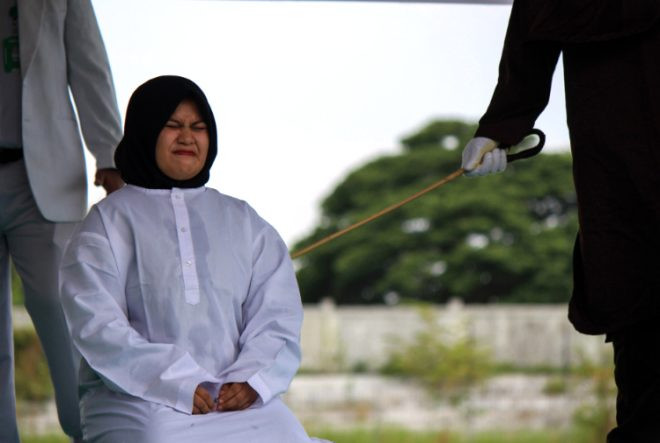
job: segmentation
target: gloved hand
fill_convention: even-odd
[[[505,171],[507,163],[505,150],[497,148],[498,142],[486,137],[475,137],[468,142],[463,151],[462,156],[462,167],[465,171],[465,176],[478,176]]]

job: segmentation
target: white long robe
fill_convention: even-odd
[[[95,205],[70,242],[61,265],[61,295],[65,314],[74,342],[84,359],[81,371],[81,409],[86,442],[155,441],[183,442],[201,438],[225,442],[310,442],[310,438],[278,397],[289,385],[300,364],[301,301],[288,250],[278,234],[248,204],[208,188],[153,190],[128,185]],[[192,416],[194,389],[202,382],[214,398],[223,382],[248,382],[260,396],[249,410]]]

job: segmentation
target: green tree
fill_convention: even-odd
[[[493,373],[493,366],[490,353],[487,349],[479,346],[465,331],[440,325],[432,310],[427,307],[419,311],[423,327],[410,343],[400,343],[396,340],[394,350],[382,370],[386,374],[413,378],[424,384],[434,396],[445,396],[456,403],[467,393],[468,389],[483,381]]]
[[[49,369],[38,338],[35,331],[31,328],[24,328],[14,330],[15,371],[15,383],[16,395],[19,400],[41,401],[50,399],[53,395],[53,387],[50,378]]]
[[[11,266],[11,279],[12,301],[13,305],[22,305],[24,302],[24,297],[22,284],[20,279],[13,264]]]
[[[570,294],[571,280],[570,260],[576,229],[576,202],[572,180],[570,154],[542,154],[534,159],[511,163],[504,174],[475,178],[463,177],[413,202],[298,259],[298,276],[304,302],[314,302],[329,296],[339,303],[380,303],[408,299],[443,302],[452,297],[460,297],[467,302],[564,302]],[[459,168],[461,149],[474,132],[476,126],[457,121],[435,121],[403,140],[401,153],[378,158],[351,172],[322,203],[321,225],[294,246],[296,250],[400,200]]]

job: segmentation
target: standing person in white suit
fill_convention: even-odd
[[[303,312],[295,275],[287,247],[273,227],[261,218],[247,203],[204,186],[217,152],[217,133],[213,113],[201,89],[190,80],[175,76],[161,76],[144,83],[134,92],[128,104],[124,135],[114,157],[127,185],[94,206],[68,244],[61,266],[62,304],[75,346],[82,354],[80,406],[84,439],[89,443],[153,442],[308,443],[313,441],[278,396],[287,389],[300,364],[300,334]]]
[[[78,123],[87,147],[96,159],[96,183],[111,192],[124,184],[114,166],[113,154],[121,134],[120,118],[108,59],[91,3],[87,0],[0,0],[0,37],[2,41],[3,63],[0,76],[0,247],[0,442],[14,443],[19,441],[15,410],[10,281],[10,256],[23,283],[26,307],[35,326],[47,358],[53,382],[61,427],[69,435],[77,439],[81,435],[78,410],[76,365],[58,295],[57,271],[63,248],[76,223],[83,218],[87,210],[86,174],[82,140],[79,134]],[[70,91],[75,101],[78,119],[70,98]]]

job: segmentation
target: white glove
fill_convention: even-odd
[[[505,150],[497,148],[498,142],[486,137],[475,137],[468,142],[463,151],[462,156],[462,167],[465,171],[465,176],[480,176],[505,171],[507,163]]]

